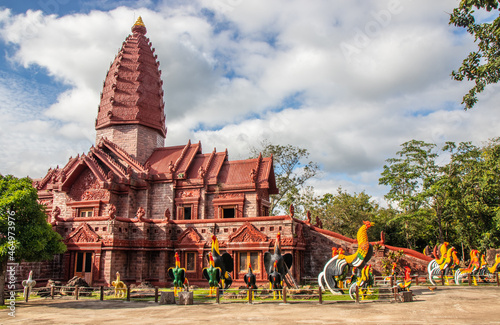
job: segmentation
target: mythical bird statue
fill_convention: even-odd
[[[252,267],[250,262],[248,265],[248,272],[244,277],[244,281],[248,289],[256,290],[257,289],[256,282],[256,277],[252,270]],[[254,297],[254,293],[252,290],[252,300]],[[249,296],[249,291],[248,294]]]
[[[459,264],[459,260],[456,254],[456,251],[454,247],[447,248],[449,246],[448,242],[444,242],[439,249],[440,253],[438,258],[433,259],[427,266],[428,276],[429,281],[434,285],[436,285],[434,279],[441,275],[445,278],[445,283],[449,285],[449,277],[453,277],[454,269]]]
[[[214,266],[220,268],[221,272],[221,277],[220,284],[222,289],[228,289],[231,285],[233,281],[230,272],[232,272],[234,268],[234,262],[232,256],[226,252],[227,253],[220,254],[219,249],[219,243],[217,237],[214,235],[212,235],[211,252],[212,257],[214,262]],[[209,262],[210,264],[210,259],[207,255]]]
[[[286,276],[293,264],[293,258],[292,254],[288,253],[281,255],[281,235],[282,234],[278,233],[276,239],[274,247],[274,253],[266,252],[264,255],[264,264],[266,272],[270,275],[273,270],[274,266],[274,262],[276,262],[276,266],[277,272],[279,272],[283,281],[290,287],[295,288],[296,286],[293,282],[292,278],[288,279]]]
[[[185,286],[187,283],[186,273],[186,269],[185,268],[181,268],[180,263],[180,259],[178,254],[176,251],[175,256],[175,267],[170,267],[167,272],[173,282],[174,286],[174,296],[178,296],[178,288],[186,288]]]
[[[26,298],[30,296],[31,294],[32,289],[36,286],[36,281],[32,279],[32,270],[30,270],[29,275],[27,280],[23,280],[22,283],[22,284],[24,288],[23,293],[23,297]]]
[[[480,268],[479,252],[474,249],[470,251],[470,263],[468,267],[466,268],[461,268],[457,270],[456,271],[454,277],[455,282],[457,285],[461,284],[462,280],[470,274],[472,275],[472,278],[474,285],[477,285],[477,281],[474,275],[476,275],[478,272]]]
[[[215,266],[215,263],[211,252],[208,253],[209,262],[209,266],[203,269],[202,273],[209,283],[209,297],[213,296],[215,293],[215,291],[221,281],[222,273],[221,268]]]
[[[342,252],[331,258],[324,266],[322,281],[324,280],[329,290],[333,293],[344,293],[342,289],[339,285],[340,282],[338,277],[345,276],[347,273],[348,268],[356,267],[357,272],[361,272],[363,268],[370,259],[373,253],[373,248],[368,240],[367,229],[374,224],[368,221],[363,221],[363,225],[359,229],[357,233],[357,240],[358,246],[356,251],[354,254],[345,256]]]

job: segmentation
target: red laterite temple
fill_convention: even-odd
[[[19,280],[33,268],[36,281],[52,279],[65,281],[76,275],[82,277],[91,285],[109,285],[119,271],[124,282],[131,283],[149,282],[167,286],[170,282],[166,270],[174,265],[174,253],[178,252],[190,283],[203,284],[202,268],[207,266],[206,255],[210,249],[212,233],[218,237],[221,251],[230,253],[235,263],[232,277],[236,283],[242,283],[250,261],[259,282],[267,282],[267,275],[264,270],[263,255],[273,247],[277,232],[281,233],[282,253],[292,253],[294,260],[291,272],[296,281],[316,277],[330,256],[331,246],[342,246],[347,252],[355,250],[356,241],[294,218],[292,213],[282,216],[269,216],[269,195],[279,193],[275,183],[272,157],[230,161],[227,150],[203,152],[201,143],[191,143],[170,147],[163,147],[166,135],[163,84],[155,51],[146,35],[146,28],[140,17],[113,61],[105,78],[96,120],[96,142],[85,155],[70,158],[64,167],[49,170],[45,177],[34,181],[41,202],[47,206],[48,220],[56,231],[61,234],[68,248],[67,252],[46,263],[22,263]],[[426,256],[410,250],[406,259],[416,268],[426,266]],[[374,263],[390,249],[381,241],[380,250],[375,252]]]

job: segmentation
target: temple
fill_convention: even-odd
[[[146,281],[159,285],[170,285],[166,270],[175,264],[174,255],[178,252],[191,284],[204,284],[202,269],[208,265],[206,256],[210,248],[212,233],[218,237],[221,251],[230,253],[235,263],[232,277],[236,283],[242,283],[250,261],[259,283],[267,282],[267,275],[264,269],[263,254],[273,248],[276,235],[280,232],[282,252],[293,254],[292,275],[297,282],[316,277],[325,261],[329,259],[332,246],[342,246],[347,251],[355,251],[356,240],[322,229],[320,225],[294,218],[293,207],[286,216],[269,216],[270,196],[277,193],[272,157],[230,161],[227,150],[203,152],[201,143],[188,141],[178,146],[165,147],[166,128],[161,73],[152,43],[146,36],[147,29],[139,17],[112,63],[105,78],[96,120],[96,142],[87,153],[70,158],[65,166],[49,170],[45,177],[34,181],[41,202],[47,206],[48,221],[63,238],[68,248],[67,252],[46,263],[23,263],[20,269],[23,274],[34,269],[34,277],[40,281],[51,279],[66,281],[74,276],[81,276],[91,285],[109,285],[119,271],[122,280],[128,283],[141,283]],[[420,253],[408,250],[407,259],[415,267],[425,267],[429,259]],[[375,252],[375,261],[388,251],[396,249],[385,245],[381,238],[379,250]]]

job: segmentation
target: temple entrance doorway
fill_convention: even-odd
[[[75,256],[74,275],[82,278],[91,286],[92,284],[92,278],[93,260],[94,256],[93,252],[76,252]]]

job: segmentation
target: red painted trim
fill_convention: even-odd
[[[429,262],[432,261],[432,258],[414,250],[406,248],[395,247],[393,246],[385,245],[385,247],[389,249],[394,251],[398,251],[403,250],[403,252],[407,255],[420,259],[424,260]]]
[[[358,240],[347,237],[335,232],[323,229],[317,227],[307,223],[304,221],[294,218],[292,219],[297,222],[298,222],[310,227],[311,229],[312,230],[338,239],[352,243],[356,243],[357,241]]]

